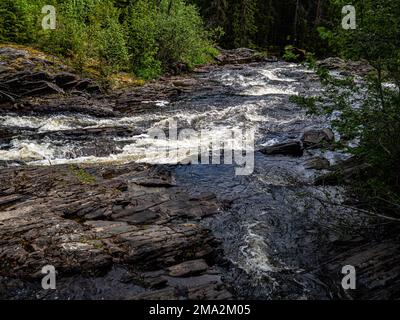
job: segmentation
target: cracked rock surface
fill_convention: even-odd
[[[4,298],[32,298],[41,293],[40,282],[43,276],[40,272],[44,265],[53,265],[56,269],[60,286],[75,276],[82,277],[82,286],[78,292],[79,282],[74,281],[73,288],[61,287],[57,292],[57,298],[80,298],[91,282],[97,277],[111,278],[127,290],[117,290],[105,294],[102,298],[115,298],[116,291],[120,292],[116,297],[128,299],[161,299],[191,298],[214,299],[231,297],[215,264],[218,255],[216,239],[197,221],[206,216],[217,214],[221,206],[212,194],[200,194],[196,197],[190,196],[174,185],[169,168],[146,165],[129,164],[110,168],[102,166],[92,167],[63,166],[18,168],[0,170],[0,179],[6,183],[2,183],[0,189],[0,296]],[[49,298],[56,298],[50,293]]]

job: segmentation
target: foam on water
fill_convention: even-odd
[[[295,79],[287,78],[283,78],[276,75],[277,71],[281,70],[279,69],[275,69],[275,72],[271,70],[265,69],[267,70],[261,70],[260,73],[262,75],[268,79],[273,81],[288,82],[296,82],[296,80]]]
[[[262,276],[266,273],[277,271],[277,267],[273,266],[270,260],[267,255],[268,247],[265,241],[264,237],[258,234],[253,229],[260,225],[260,222],[256,222],[254,223],[250,223],[245,226],[247,234],[244,238],[244,245],[239,248],[242,258],[238,260],[237,264],[244,270],[248,273],[254,275]]]
[[[10,115],[0,116],[0,126],[7,127],[25,128],[36,129],[40,132],[47,132],[88,128],[121,127],[127,127],[134,126],[140,122],[153,120],[160,118],[164,116],[155,114],[150,115],[116,118],[98,118],[81,114],[75,114],[73,115],[57,115],[35,116],[16,116]]]
[[[170,108],[133,116],[118,118],[102,118],[81,114],[68,114],[21,116],[10,114],[0,116],[0,127],[21,128],[28,128],[40,133],[89,128],[122,127],[137,129],[142,129],[143,133],[138,135],[117,137],[104,137],[106,144],[117,144],[108,155],[100,156],[91,155],[88,147],[91,137],[79,139],[62,139],[62,133],[56,142],[46,138],[41,140],[30,140],[28,136],[15,137],[8,145],[2,145],[0,151],[0,160],[20,160],[29,164],[42,165],[69,163],[137,162],[160,163],[178,163],[187,159],[194,155],[193,145],[197,145],[198,141],[196,137],[178,140],[154,139],[147,134],[151,129],[160,129],[167,133],[169,123],[175,121],[180,129],[190,128],[199,131],[204,130],[200,147],[205,149],[211,145],[213,139],[224,139],[225,130],[244,130],[255,129],[256,139],[261,137],[258,128],[275,130],[304,120],[304,115],[299,113],[283,117],[273,110],[286,100],[288,95],[297,95],[296,78],[291,76],[292,71],[298,72],[299,66],[294,64],[269,64],[237,70],[223,70],[210,73],[207,77],[233,89],[240,96],[237,103],[229,104],[222,108],[213,106],[212,102],[204,108]],[[233,139],[224,142],[232,145],[234,150],[243,148],[242,141]],[[169,101],[142,101],[142,103],[154,103],[160,107],[167,107]],[[180,153],[165,153],[167,149],[179,149]],[[94,144],[99,143],[100,149],[103,140],[93,140]],[[259,96],[267,97],[252,99]]]
[[[252,87],[243,91],[242,93],[243,95],[252,96],[276,95],[298,95],[298,92],[293,88],[283,88],[276,86],[270,86],[266,87],[263,85],[256,85]]]
[[[55,150],[51,143],[43,143],[33,142],[26,140],[19,141],[21,140],[14,139],[12,142],[12,147],[8,150],[0,150],[0,159],[10,161],[14,160],[28,162],[42,160],[46,160],[48,165],[49,164],[48,160],[54,158],[55,154]]]

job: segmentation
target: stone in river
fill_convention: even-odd
[[[290,141],[282,143],[266,147],[260,151],[265,154],[270,155],[283,155],[298,156],[302,156],[303,154],[303,149],[300,141]]]

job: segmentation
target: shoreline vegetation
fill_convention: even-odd
[[[5,0],[0,5],[0,21],[2,25],[0,32],[0,42],[24,44],[62,58],[78,72],[102,79],[126,82],[130,82],[129,78],[137,79],[136,83],[140,84],[145,80],[157,77],[164,73],[186,71],[212,60],[219,53],[214,47],[214,33],[205,29],[197,8],[181,0],[174,0],[172,7],[169,1],[151,1],[141,0],[122,5],[121,1],[74,0],[76,1],[51,0],[47,1]],[[40,25],[44,16],[40,9],[45,5],[52,5],[56,7],[57,26],[55,30],[43,30]],[[115,79],[115,74],[120,74],[119,78]]]
[[[63,58],[67,64],[72,66],[76,72],[98,78],[110,85],[141,84],[145,81],[156,78],[164,74],[177,74],[192,70],[197,66],[213,62],[219,53],[219,46],[224,49],[249,48],[259,51],[261,55],[281,56],[285,53],[284,48],[289,45],[302,54],[306,51],[298,48],[304,48],[323,57],[330,53],[321,49],[328,44],[318,34],[318,26],[329,26],[337,16],[337,12],[331,16],[331,4],[327,1],[318,1],[314,4],[293,0],[284,1],[236,0],[140,0],[76,0],[72,1],[60,0],[3,0],[0,5],[0,43],[16,43],[26,45]],[[56,17],[56,30],[43,30],[42,25],[43,15],[42,8],[46,5],[54,6]],[[305,58],[295,55],[295,60]]]

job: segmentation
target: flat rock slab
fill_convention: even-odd
[[[192,275],[201,273],[205,271],[209,268],[205,260],[203,259],[199,259],[197,260],[187,261],[169,268],[169,275],[175,277],[179,277]]]
[[[282,155],[299,156],[299,157],[303,155],[303,150],[302,145],[300,141],[290,141],[286,142],[266,147],[259,151],[267,155]]]
[[[220,212],[220,205],[215,197],[208,196],[195,199],[175,185],[169,167],[132,164],[118,166],[103,166],[81,167],[67,165],[46,167],[19,167],[0,170],[0,179],[5,182],[0,185],[0,298],[21,298],[21,291],[15,288],[24,288],[22,298],[34,298],[40,291],[41,268],[49,264],[55,266],[60,282],[69,277],[86,277],[91,279],[102,274],[107,274],[117,266],[124,266],[129,274],[129,281],[141,293],[135,297],[124,297],[141,299],[144,294],[153,299],[159,297],[174,299],[201,296],[206,299],[231,297],[224,282],[208,281],[196,289],[187,284],[187,290],[178,290],[176,284],[168,282],[165,277],[171,275],[177,278],[210,273],[215,274],[215,270],[209,271],[217,261],[218,243],[209,231],[199,224],[200,218]],[[75,294],[63,288],[65,295],[70,296]]]

